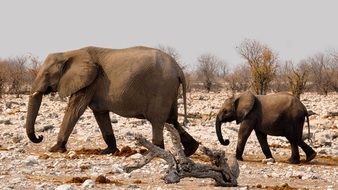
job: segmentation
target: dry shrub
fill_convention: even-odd
[[[234,67],[236,68],[225,77],[225,81],[227,82],[228,89],[234,94],[237,92],[241,92],[246,90],[249,88],[250,78],[250,68],[246,65],[240,65],[236,67]]]

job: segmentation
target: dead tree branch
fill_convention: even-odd
[[[177,131],[172,125],[166,124],[166,128],[169,132],[174,147],[175,153],[173,154],[166,150],[160,148],[154,145],[147,140],[140,134],[131,134],[139,145],[143,146],[149,150],[148,154],[146,155],[134,165],[125,167],[125,171],[129,173],[134,170],[138,169],[142,167],[148,163],[155,157],[159,157],[165,160],[168,164],[168,168],[165,176],[161,178],[167,183],[178,183],[181,179],[186,177],[205,178],[211,178],[215,180],[217,186],[237,186],[237,179],[239,175],[239,167],[236,158],[232,157],[228,160],[225,156],[224,151],[216,150],[212,150],[204,146],[200,146],[200,150],[211,159],[211,164],[206,164],[196,163],[191,159],[185,156],[181,142],[180,136]]]

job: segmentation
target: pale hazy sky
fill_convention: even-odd
[[[155,47],[160,44],[174,47],[181,54],[183,62],[190,65],[196,64],[197,57],[204,53],[212,53],[233,65],[244,62],[235,49],[245,38],[254,39],[266,44],[279,54],[280,59],[298,61],[319,52],[323,52],[333,49],[338,50],[338,1],[330,0],[246,0],[172,0],[168,1],[156,0],[124,0],[118,1],[98,0],[94,1],[82,0],[59,0],[55,1],[45,0],[1,0],[0,5],[0,57],[3,58],[30,53],[44,59],[48,53],[75,49],[91,45],[114,48],[121,48],[139,45]]]

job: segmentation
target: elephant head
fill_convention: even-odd
[[[48,55],[39,71],[37,76],[35,80],[32,85],[29,100],[25,128],[26,126],[26,132],[30,140],[35,143],[39,143],[43,140],[43,136],[36,137],[34,127],[35,122],[41,103],[43,94],[48,94],[52,92],[58,92],[61,97],[66,97],[71,95],[75,93],[81,89],[91,84],[95,79],[97,75],[97,67],[90,55],[85,49],[78,50],[62,53],[57,53]]]
[[[234,97],[229,98],[225,101],[217,115],[216,120],[216,132],[218,139],[222,145],[227,145],[231,142],[227,139],[223,139],[223,137],[221,131],[221,127],[222,123],[229,122],[236,120],[237,125],[238,124],[242,122],[253,108],[254,106],[255,100],[255,96],[250,92],[246,92],[236,98]]]

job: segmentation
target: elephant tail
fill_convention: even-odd
[[[310,124],[309,119],[309,115],[307,112],[306,116],[308,128],[308,139],[310,143],[312,143],[310,131]]]
[[[182,70],[180,68],[180,71],[179,80],[182,85],[182,93],[183,97],[184,111],[184,120],[183,124],[186,128],[186,124],[189,122],[187,118],[187,105],[186,90],[187,92],[186,86],[186,82],[184,74]]]

